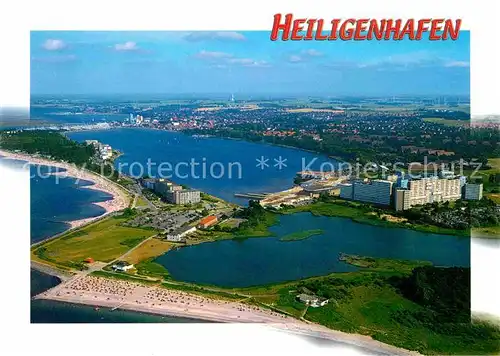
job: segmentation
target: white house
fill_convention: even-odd
[[[167,234],[167,241],[179,242],[183,240],[181,239],[188,234],[196,231],[197,230],[195,226],[186,226],[175,231]]]
[[[116,271],[126,272],[127,271],[135,267],[134,266],[134,265],[124,261],[119,261],[112,265],[112,269]]]
[[[325,298],[321,298],[314,295],[302,294],[297,295],[297,299],[303,303],[312,307],[318,307],[323,306],[327,304],[329,300]]]

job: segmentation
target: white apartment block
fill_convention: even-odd
[[[383,205],[391,205],[391,200],[392,188],[393,182],[385,180],[374,180],[367,182],[353,182],[353,200],[366,202]]]
[[[182,205],[187,204],[195,204],[201,202],[201,195],[199,190],[188,189],[179,190],[171,191],[167,193],[167,200],[174,204],[178,204]]]
[[[409,192],[410,206],[428,204],[428,203],[439,202],[454,201],[461,198],[461,188],[460,179],[440,179],[436,177],[432,177],[430,178],[424,178],[410,181],[408,187]]]

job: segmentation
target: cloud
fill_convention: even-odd
[[[323,55],[323,53],[314,49],[310,49],[306,50],[303,50],[301,53],[305,55],[307,55],[313,57],[318,57]]]
[[[229,53],[212,51],[200,50],[202,51],[198,52],[195,56],[198,58],[203,59],[214,59],[229,58],[233,57],[233,55]]]
[[[243,66],[248,67],[267,67],[271,65],[267,62],[263,60],[256,60],[248,58],[232,58],[227,61],[230,64],[234,64]]]
[[[414,52],[402,53],[374,59],[366,62],[362,62],[357,65],[361,68],[374,67],[383,67],[387,66],[396,67],[400,67],[423,66],[434,65],[439,61],[439,57],[432,53],[427,51],[416,51]]]
[[[304,50],[302,51],[298,54],[294,54],[290,55],[287,59],[288,62],[293,63],[298,63],[307,61],[315,57],[318,57],[323,56],[323,53],[314,49],[307,49],[309,50]]]
[[[291,55],[290,57],[289,55],[288,61],[292,63],[296,63],[301,62],[304,60],[301,56],[297,55]]]
[[[214,32],[210,31],[201,31],[197,32],[192,32],[183,37],[185,40],[193,42],[204,41],[242,41],[246,39],[244,35],[238,32],[230,31],[218,31]]]
[[[117,51],[135,51],[139,49],[139,48],[136,43],[131,41],[127,41],[127,42],[120,44],[116,44],[113,48]]]
[[[49,51],[56,51],[64,49],[66,46],[65,42],[61,40],[57,39],[48,39],[42,44],[42,48]]]
[[[446,63],[445,62],[445,67],[469,67],[470,65],[471,64],[467,61],[451,61]]]
[[[323,67],[339,70],[340,69],[345,69],[362,68],[367,67],[362,64],[357,63],[352,61],[332,61],[334,62],[330,62],[323,64]]]
[[[34,57],[30,58],[33,62],[44,63],[63,63],[75,61],[78,58],[74,55],[54,55],[54,56]]]
[[[397,54],[365,61],[346,61],[342,62],[336,61],[326,64],[326,67],[341,69],[373,69],[380,71],[394,70],[396,71],[422,68],[443,67],[469,67],[469,61],[458,61],[443,57],[435,53],[427,51],[415,51],[417,52],[412,52]]]
[[[229,67],[225,64],[215,64],[210,66],[211,68],[220,69],[225,69]]]
[[[203,50],[195,54],[195,58],[210,62],[212,68],[225,68],[231,65],[241,66],[248,67],[267,67],[271,65],[263,60],[257,60],[250,58],[239,58],[230,53],[223,52],[209,51]]]

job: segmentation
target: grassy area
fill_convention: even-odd
[[[491,354],[500,351],[500,329],[481,322],[468,323],[452,322],[431,321],[427,324],[419,319],[420,315],[434,315],[430,309],[405,297],[392,281],[393,278],[405,278],[411,274],[414,268],[431,264],[424,261],[404,261],[353,256],[349,256],[350,262],[365,269],[359,272],[341,273],[280,285],[256,288],[256,300],[264,300],[278,309],[298,317],[304,313],[306,306],[294,299],[302,285],[310,288],[315,285],[326,286],[332,296],[329,303],[323,307],[316,308],[308,307],[304,317],[308,320],[319,323],[333,329],[367,335],[389,344],[427,354]],[[253,294],[252,290],[246,289],[246,293]]]
[[[490,199],[495,202],[495,203],[500,205],[500,193],[485,193],[487,194],[483,194]]]
[[[206,231],[198,231],[197,233],[200,239],[208,240],[235,239],[241,239],[255,237],[268,237],[273,235],[269,230],[270,227],[278,223],[279,219],[278,215],[272,212],[262,209],[262,215],[257,222],[255,219],[251,225],[245,220],[236,228],[230,226],[232,225],[227,225],[221,224],[213,229]],[[216,228],[229,227],[233,229],[230,231],[221,231]]]
[[[219,224],[221,228],[228,228],[230,229],[237,228],[242,220],[240,219],[234,218],[230,218]]]
[[[315,235],[318,235],[323,234],[324,231],[320,229],[311,229],[313,230],[308,230],[296,232],[286,235],[281,238],[280,237],[280,241],[292,241],[303,240]]]
[[[202,295],[216,299],[235,300],[241,300],[246,299],[246,297],[236,293],[228,291],[225,291],[221,289],[211,288],[208,289],[205,287],[187,284],[163,282],[161,286],[170,289],[183,291],[196,294]]]
[[[201,192],[201,199],[207,202],[216,203],[220,202],[227,203],[221,199],[218,198],[203,192]]]
[[[166,241],[156,238],[152,238],[147,241],[126,255],[123,260],[135,265],[136,270],[136,274],[148,277],[162,278],[169,278],[169,272],[160,264],[154,262],[155,258],[165,253],[175,246],[175,243]]]
[[[277,215],[273,213],[266,211],[263,220],[258,223],[257,225],[245,228],[240,228],[236,231],[235,236],[244,237],[263,237],[270,236],[273,234],[269,230],[269,228],[277,223],[279,219]]]
[[[489,171],[491,173],[495,173],[500,172],[500,158],[495,158],[493,159],[488,159],[488,165],[492,167]]]
[[[433,264],[428,261],[401,260],[397,259],[377,258],[368,257],[364,256],[350,255],[343,255],[342,259],[344,262],[360,268],[369,269],[373,271],[388,272],[395,271],[405,273],[410,273],[414,268],[422,266],[429,266]]]
[[[91,275],[99,277],[109,278],[114,279],[130,281],[139,283],[152,285],[159,284],[159,281],[149,280],[142,278],[136,277],[132,275],[124,273],[117,272],[95,271],[91,273]]]
[[[170,276],[168,270],[159,263],[154,262],[155,256],[142,261],[135,265],[135,267],[137,270],[137,274],[145,276],[161,278],[169,278]]]
[[[423,121],[432,123],[441,124],[443,125],[457,127],[470,125],[470,121],[468,120],[456,120],[440,118],[424,118]]]
[[[476,228],[472,229],[472,236],[476,237],[487,238],[500,238],[500,226],[494,226],[490,227]]]
[[[138,196],[137,199],[136,203],[136,207],[148,207],[149,205],[147,200],[142,196]]]
[[[153,231],[144,229],[122,226],[121,223],[125,222],[126,218],[110,217],[95,223],[87,226],[81,229],[65,234],[58,238],[41,245],[33,251],[35,255],[44,260],[58,264],[72,267],[76,264],[80,263],[86,258],[90,257],[97,261],[109,262],[123,254],[146,238],[152,235]]]
[[[491,159],[488,159],[488,163],[489,169],[481,169],[475,172],[475,177],[481,177],[483,185],[483,195],[494,201],[495,203],[500,204],[500,185],[498,182],[498,177],[495,181],[495,176],[500,174],[500,158],[495,158]],[[464,170],[463,174],[469,176],[474,172],[471,170]]]
[[[427,354],[490,354],[497,353],[500,349],[500,329],[482,323],[454,322],[442,322],[432,319],[428,323],[420,321],[420,316],[425,315],[431,317],[435,314],[430,309],[404,297],[399,290],[392,285],[383,276],[372,273],[359,274],[364,281],[349,284],[347,279],[340,277],[337,288],[343,288],[346,292],[346,297],[340,300],[335,300],[320,308],[308,308],[305,318],[334,329],[350,332],[364,334],[386,343]]]
[[[146,260],[150,258],[159,256],[165,253],[171,249],[175,244],[171,242],[169,242],[156,238],[152,238],[135,249],[128,254],[124,257],[123,260],[132,264],[136,264],[142,261]]]
[[[299,212],[310,212],[314,215],[321,216],[332,216],[349,218],[356,222],[378,226],[387,227],[406,228],[429,233],[454,235],[463,236],[469,236],[469,230],[457,230],[428,225],[413,224],[408,222],[392,219],[388,219],[386,214],[385,218],[381,215],[380,217],[371,211],[363,209],[361,204],[355,202],[351,202],[340,200],[334,200],[331,202],[317,202],[312,204],[295,207],[279,211],[284,214],[291,214]]]

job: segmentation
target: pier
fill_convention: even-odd
[[[235,197],[252,199],[257,200],[261,200],[266,198],[269,194],[270,193],[235,193],[234,195]]]

